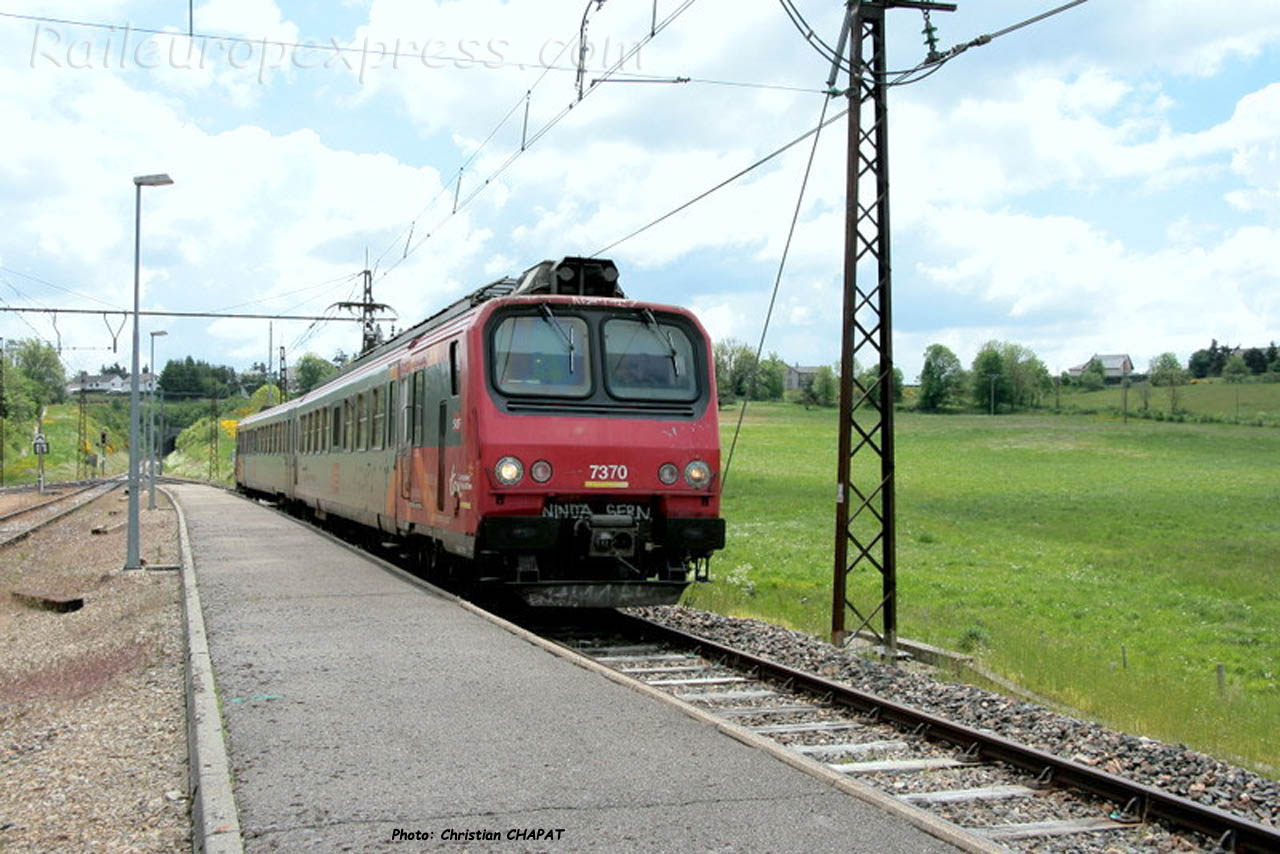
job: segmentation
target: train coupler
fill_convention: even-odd
[[[518,582],[527,583],[537,583],[540,579],[540,575],[535,555],[523,554],[518,556],[517,561],[517,569],[516,573]]]

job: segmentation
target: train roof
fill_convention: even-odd
[[[415,339],[490,300],[504,296],[571,295],[622,300],[627,298],[618,284],[619,276],[616,265],[611,260],[568,256],[558,261],[545,260],[528,269],[518,277],[505,277],[478,288],[352,361],[336,374],[311,392],[318,392],[371,364]],[[299,397],[246,417],[243,422],[263,416],[283,414],[301,401]]]

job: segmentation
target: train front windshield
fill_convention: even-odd
[[[650,317],[644,320],[609,319],[602,326],[606,384],[611,395],[624,400],[690,401],[697,398],[698,388],[693,367],[692,344],[684,331],[675,326],[660,323]]]
[[[560,398],[600,405],[613,401],[619,404],[691,404],[706,392],[704,360],[697,355],[703,345],[695,327],[680,317],[656,315],[648,309],[634,309],[623,314],[615,310],[595,310],[559,305],[500,317],[491,328],[492,381],[497,392],[508,398]]]

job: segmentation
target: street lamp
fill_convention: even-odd
[[[168,335],[166,330],[150,331],[150,370],[152,377],[149,399],[149,466],[150,482],[148,510],[156,510],[155,500],[157,447],[155,432],[155,390],[157,373],[155,369],[155,337]]]
[[[140,466],[139,451],[140,414],[139,361],[140,340],[139,327],[141,198],[143,187],[164,186],[172,184],[173,180],[166,174],[135,176],[135,247],[134,292],[130,405],[130,442],[128,487],[129,503],[128,534],[125,570],[141,569],[140,550],[139,509]]]

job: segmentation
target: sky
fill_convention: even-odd
[[[806,141],[643,234],[612,244],[815,127],[830,65],[797,31],[776,0],[592,0],[450,0],[196,0],[191,22],[187,4],[168,0],[0,0],[0,306],[77,308],[113,314],[0,313],[0,337],[42,339],[59,346],[69,374],[130,359],[130,329],[117,312],[133,307],[135,176],[167,172],[176,183],[142,191],[141,309],[335,316],[334,303],[358,298],[367,253],[377,301],[391,305],[402,329],[479,286],[547,259],[609,250],[629,297],[692,308],[715,338],[758,343],[810,150]],[[967,366],[988,339],[1029,346],[1055,374],[1100,353],[1128,353],[1140,368],[1165,350],[1185,359],[1212,339],[1249,348],[1280,338],[1280,22],[1274,0],[1238,0],[1227,13],[1191,0],[1092,0],[961,54],[927,78],[889,91],[895,357],[910,383],[930,343],[947,344]],[[764,349],[801,366],[839,360],[846,128],[839,121],[822,133]],[[245,370],[256,362],[359,349],[357,323],[143,317],[142,363],[188,355]],[[942,50],[1054,8],[1062,0],[959,0],[957,11],[932,14]],[[921,12],[902,9],[887,13],[888,67],[909,70],[924,59]],[[845,6],[835,0],[795,0],[818,37],[835,42]],[[577,91],[578,34],[589,6],[583,98]]]

